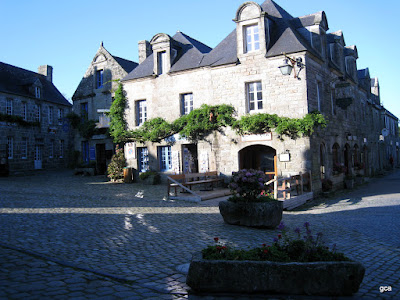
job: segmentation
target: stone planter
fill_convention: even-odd
[[[306,295],[335,296],[340,296],[351,295],[357,292],[364,276],[365,269],[359,262],[314,262],[304,263],[294,262],[288,263],[264,261],[246,261],[202,260],[202,253],[196,253],[193,257],[190,266],[187,278],[187,284],[196,292],[208,292],[217,293],[221,292],[238,293],[271,293]]]
[[[161,180],[160,175],[156,174],[158,175],[150,175],[146,178],[145,179],[141,179],[141,182],[146,185],[157,185],[161,183]]]
[[[355,184],[357,185],[361,185],[365,182],[364,181],[363,177],[357,176],[355,178]]]
[[[282,201],[259,202],[241,203],[236,203],[229,201],[220,201],[219,204],[219,209],[222,216],[225,222],[232,225],[239,225],[252,227],[267,228],[274,228],[279,225],[282,219],[283,205]]]

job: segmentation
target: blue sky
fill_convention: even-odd
[[[70,99],[94,56],[101,42],[111,54],[138,62],[137,41],[145,39],[149,40],[156,34],[162,32],[173,35],[178,29],[213,48],[235,28],[234,18],[237,9],[245,0],[204,0],[200,1],[158,0],[147,1],[125,0],[106,1],[102,0],[73,0],[65,1],[43,0],[0,0],[1,11],[0,24],[2,31],[0,38],[0,61],[36,72],[39,65],[48,64],[54,66],[53,79],[56,86],[66,97]],[[400,117],[400,107],[396,88],[399,83],[400,70],[397,65],[400,46],[397,20],[400,9],[400,1],[396,0],[375,1],[371,0],[339,0],[331,1],[309,0],[276,0],[276,2],[295,17],[325,10],[331,32],[342,29],[347,45],[356,45],[359,52],[358,69],[369,67],[371,77],[378,77],[380,81],[382,101],[386,108]],[[262,0],[254,2],[262,4]]]

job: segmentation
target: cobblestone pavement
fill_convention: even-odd
[[[151,187],[134,184],[109,184],[103,176],[89,177],[73,176],[71,171],[57,172],[41,172],[34,176],[0,178],[0,299],[270,299],[315,299],[310,297],[230,295],[193,295],[188,292],[184,271],[193,253],[212,243],[215,236],[238,247],[256,246],[271,242],[277,231],[248,228],[224,224],[218,209],[218,200],[208,200],[199,204],[166,200],[166,186]],[[400,170],[382,178],[377,179],[347,194],[343,193],[329,199],[316,200],[299,210],[284,213],[283,220],[291,229],[300,226],[306,221],[310,222],[314,232],[323,231],[328,246],[337,243],[339,250],[351,258],[363,263],[366,268],[366,275],[358,293],[349,299],[370,298],[400,298],[400,217]],[[379,286],[391,286],[392,292],[380,293]]]

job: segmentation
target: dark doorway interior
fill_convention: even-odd
[[[102,175],[106,173],[106,155],[105,144],[96,144],[96,168],[97,174],[98,174]]]
[[[188,145],[183,145],[183,158],[182,156],[183,163],[183,173],[187,174],[188,173],[198,173],[198,156],[197,145],[193,144],[186,144]]]
[[[239,152],[239,169],[251,169],[260,170],[264,172],[276,172],[275,167],[275,162],[274,162],[276,154],[276,150],[270,147],[261,145],[253,145],[255,146],[250,146],[243,149]]]

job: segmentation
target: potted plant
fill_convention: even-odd
[[[158,172],[149,170],[150,171],[143,172],[139,174],[139,177],[144,184],[151,185],[156,185],[161,183],[161,177],[159,173]]]
[[[343,254],[336,251],[336,245],[330,248],[324,245],[322,232],[315,236],[311,234],[310,224],[306,221],[303,231],[298,227],[292,232],[282,223],[278,226],[282,231],[273,241],[271,245],[263,244],[258,247],[249,250],[237,249],[226,244],[215,238],[215,244],[204,249],[194,255],[190,264],[187,280],[187,284],[196,292],[265,293],[298,294],[329,296],[339,296],[350,295],[357,292],[365,274],[365,269],[362,264],[352,261]]]
[[[347,174],[345,177],[344,181],[346,189],[353,189],[354,187],[354,179],[355,177],[353,175]]]
[[[233,172],[229,186],[233,195],[226,201],[219,202],[219,210],[225,222],[229,224],[265,228],[274,228],[279,225],[282,218],[283,206],[283,202],[274,199],[272,195],[265,191],[266,187],[267,178],[264,172],[251,169],[247,170],[245,169],[237,172]]]

